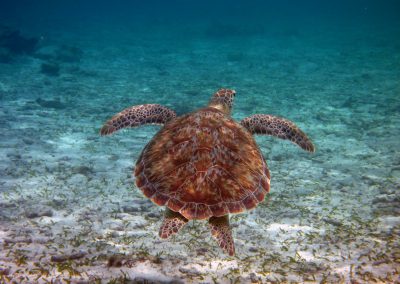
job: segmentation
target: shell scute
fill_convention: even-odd
[[[209,217],[212,213],[207,205],[203,204],[199,203],[201,204],[197,204],[197,215],[196,219],[205,219]]]
[[[146,197],[151,198],[155,195],[157,191],[156,190],[153,186],[148,184],[149,185],[142,186],[141,189],[143,193]]]
[[[230,212],[226,204],[222,202],[220,202],[220,203],[212,205],[209,205],[209,209],[211,210],[212,214],[212,216],[219,217],[228,214]]]
[[[265,196],[267,192],[261,187],[258,187],[256,191],[253,194],[254,196],[258,201],[259,202],[263,201]]]
[[[176,192],[188,182],[188,179],[192,178],[195,169],[192,164],[188,161],[178,165],[171,169],[159,174],[158,178],[156,179],[157,183],[162,184],[168,189],[171,194]]]
[[[243,201],[243,203],[246,208],[246,209],[250,209],[253,208],[259,203],[256,197],[252,194],[248,195]]]
[[[168,195],[158,192],[152,197],[153,202],[156,203],[156,204],[161,206],[165,204],[170,198]]]
[[[197,171],[198,172],[204,172],[208,170],[213,165],[212,160],[212,158],[210,154],[210,148],[199,148],[193,152],[195,154],[191,157],[191,161]]]
[[[188,203],[178,212],[181,213],[185,218],[190,219],[197,219],[197,203],[191,202],[192,203]]]
[[[137,187],[141,188],[142,187],[146,185],[147,184],[147,180],[144,174],[142,173],[140,173],[140,174],[136,176],[136,183]]]
[[[231,213],[238,213],[242,212],[247,209],[246,208],[243,204],[242,201],[235,201],[237,202],[232,202],[228,203],[229,211]]]
[[[168,207],[172,210],[176,212],[180,211],[184,206],[186,204],[178,199],[174,198],[170,198],[170,199],[167,204]]]

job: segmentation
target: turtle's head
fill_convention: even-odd
[[[235,90],[225,89],[220,89],[214,94],[209,103],[208,106],[211,107],[215,108],[229,115],[231,111],[233,105],[233,101],[236,93]]]

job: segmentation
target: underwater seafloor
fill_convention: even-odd
[[[383,32],[354,29],[343,33],[332,30],[319,32],[315,26],[313,32],[289,30],[271,33],[266,31],[249,35],[222,36],[200,33],[192,39],[183,33],[169,38],[161,28],[149,36],[139,36],[132,30],[120,28],[116,31],[104,27],[95,32],[82,29],[79,34],[50,32],[33,54],[12,57],[12,62],[0,62],[0,282],[29,283],[93,283],[100,282],[119,283],[130,279],[132,283],[276,283],[282,282],[361,283],[395,283],[400,281],[400,130],[400,32],[394,28]],[[191,222],[177,236],[167,240],[160,240],[158,233],[163,211],[144,197],[135,186],[132,171],[141,150],[160,127],[149,126],[121,131],[109,137],[99,137],[99,129],[112,115],[131,105],[146,103],[161,103],[183,114],[205,105],[213,93],[221,87],[234,88],[237,92],[232,116],[238,120],[255,113],[265,113],[283,116],[295,122],[306,132],[316,145],[316,152],[310,155],[289,142],[270,137],[257,136],[256,140],[267,160],[272,175],[270,196],[253,211],[231,217],[236,247],[236,257],[224,255],[211,237],[205,222]]]

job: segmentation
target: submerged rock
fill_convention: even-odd
[[[66,108],[66,105],[59,100],[60,99],[54,100],[46,100],[39,98],[36,101],[37,105],[38,104],[42,107],[47,108],[62,109]]]
[[[261,277],[258,276],[253,272],[249,274],[250,279],[251,283],[261,283]]]
[[[79,62],[81,59],[83,55],[83,51],[77,47],[74,46],[62,45],[56,52],[55,58],[57,61],[69,63]]]
[[[49,208],[30,208],[25,212],[25,216],[28,218],[33,219],[33,218],[44,217],[44,216],[48,217],[52,217],[53,215],[53,211]]]
[[[177,279],[175,280],[165,281],[152,279],[148,278],[140,277],[135,277],[134,280],[129,281],[123,283],[140,284],[182,284],[185,282],[181,282],[183,281]]]
[[[81,165],[82,166],[77,166],[73,167],[72,172],[75,174],[80,174],[86,176],[88,176],[94,174],[94,172],[93,168],[87,166]]]
[[[32,239],[29,237],[15,237],[13,238],[6,238],[4,239],[4,243],[8,244],[13,243],[13,244],[20,243],[24,243],[28,244],[32,243]]]
[[[10,269],[8,268],[4,268],[0,267],[0,276],[6,276],[10,274]]]
[[[188,268],[180,267],[179,269],[179,273],[180,272],[189,276],[195,277],[197,276],[201,276],[201,272],[199,271],[195,268]]]
[[[57,63],[47,62],[49,63],[42,63],[41,68],[41,73],[42,73],[49,76],[59,76],[60,69],[60,65]]]
[[[86,252],[81,251],[79,252],[74,253],[67,255],[54,255],[51,257],[51,261],[54,262],[63,262],[69,260],[74,260],[82,258],[86,255]]]
[[[32,54],[34,53],[37,47],[40,38],[34,37],[25,37],[21,35],[19,30],[17,30],[7,27],[0,27],[0,48],[6,51],[11,55]]]
[[[196,251],[198,255],[206,255],[208,253],[208,249],[204,247],[200,247],[202,248],[198,248]]]
[[[152,218],[159,218],[161,217],[161,213],[159,212],[151,212],[147,214],[147,217]]]
[[[250,247],[249,246],[249,250],[248,248],[249,252],[251,252],[255,253],[259,251],[260,250],[256,247],[252,247],[254,246]]]
[[[126,205],[122,207],[122,212],[125,213],[134,213],[142,211],[140,207],[139,206],[131,205]]]
[[[323,222],[324,221],[329,224],[336,226],[341,226],[343,225],[342,222],[339,221],[331,218],[323,218]]]
[[[10,63],[12,61],[13,57],[11,52],[5,48],[4,48],[0,46],[0,63]]]
[[[108,267],[122,267],[125,261],[123,257],[119,256],[113,256],[109,257],[107,264]]]

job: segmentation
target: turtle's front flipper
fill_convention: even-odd
[[[145,124],[164,124],[172,119],[176,117],[176,113],[172,110],[168,108],[158,104],[146,104],[142,105],[139,105],[128,108],[119,113],[115,115],[109,120],[103,126],[100,131],[100,135],[108,135],[122,128],[127,127],[132,127],[139,126]]]
[[[257,114],[246,118],[241,121],[241,125],[248,129],[252,134],[263,134],[270,135],[278,137],[282,139],[287,139],[291,141],[299,146],[305,150],[310,152],[314,152],[315,150],[314,146],[311,141],[304,132],[299,129],[294,123],[288,120],[270,115]]]
[[[165,239],[178,232],[188,221],[188,219],[187,219],[179,213],[166,208],[164,219],[159,231],[159,236],[164,239]]]
[[[234,240],[233,242],[232,232],[231,228],[229,224],[229,217],[230,216],[226,215],[225,216],[217,217],[211,217],[209,220],[209,228],[210,226],[212,236],[215,238],[218,244],[223,250],[231,256],[235,254]]]

